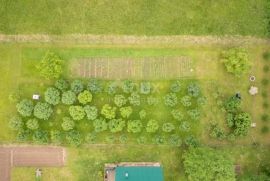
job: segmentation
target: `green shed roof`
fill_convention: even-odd
[[[118,166],[120,167],[116,167],[115,174],[115,181],[163,181],[163,171],[161,167],[153,167],[149,166],[143,167],[135,167],[137,166],[130,167],[126,167]]]

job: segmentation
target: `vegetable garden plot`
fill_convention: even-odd
[[[77,59],[72,62],[71,68],[72,76],[75,77],[93,78],[108,79],[118,79],[123,80],[123,79],[146,80],[165,80],[181,78],[186,77],[190,77],[194,75],[193,71],[192,60],[188,57],[148,57],[136,59],[128,58],[98,58],[94,57],[96,58]]]

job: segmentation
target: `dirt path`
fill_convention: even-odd
[[[27,166],[36,167],[57,167],[64,166],[65,162],[65,149],[60,147],[38,147],[28,146],[26,147],[0,147],[0,181],[8,181],[10,180],[10,176],[11,168],[14,167],[23,167]]]

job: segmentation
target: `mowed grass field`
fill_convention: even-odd
[[[269,35],[269,18],[268,0],[221,0],[217,1],[207,0],[142,0],[118,0],[114,1],[102,0],[82,0],[70,1],[60,0],[56,1],[52,0],[26,0],[22,1],[18,0],[0,0],[0,33],[5,34],[69,34],[73,33],[90,34],[117,34],[140,35],[251,35],[264,37]]]

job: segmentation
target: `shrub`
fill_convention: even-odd
[[[165,105],[168,106],[172,107],[176,106],[178,102],[177,97],[175,93],[170,93],[166,95],[165,94],[164,101]]]
[[[81,106],[70,106],[69,109],[69,113],[73,120],[82,120],[85,116],[84,108]]]
[[[264,65],[263,70],[265,73],[269,72],[269,66],[268,65]]]
[[[54,85],[56,88],[63,92],[67,90],[69,88],[69,84],[66,80],[62,79],[60,79],[56,81]]]
[[[71,90],[76,94],[78,94],[83,91],[84,87],[83,82],[80,80],[74,80],[71,84]]]
[[[228,126],[230,128],[232,128],[234,125],[235,120],[234,119],[234,114],[230,113],[229,112],[226,116],[227,127]]]
[[[55,79],[59,78],[63,71],[62,68],[63,59],[62,61],[56,54],[51,52],[47,52],[46,54],[41,61],[37,66],[37,68],[40,73],[40,75],[47,79],[52,79],[57,78]]]
[[[171,84],[170,90],[175,93],[179,92],[181,89],[181,83],[179,80],[174,82]]]
[[[64,131],[68,131],[73,129],[75,127],[75,123],[74,122],[71,118],[67,117],[65,117],[64,116],[63,121],[61,125]]]
[[[230,97],[230,98],[226,100],[224,107],[225,107],[226,111],[230,112],[234,112],[238,111],[241,105],[241,99],[240,99],[235,96],[234,96]]]
[[[188,116],[193,120],[198,120],[200,117],[200,111],[197,109],[194,109],[187,111]]]
[[[151,90],[151,83],[149,82],[141,82],[140,87],[140,93],[143,94],[150,94]]]
[[[234,163],[232,158],[227,153],[210,148],[192,148],[187,152],[183,154],[184,164],[184,168],[185,172],[190,180],[209,180],[221,181],[225,180],[229,181],[233,181],[235,180],[235,176]]]
[[[188,86],[187,91],[188,89],[188,95],[192,97],[198,97],[200,93],[200,88],[198,84],[196,83],[190,83]]]
[[[95,132],[91,133],[88,133],[85,138],[85,140],[86,142],[91,144],[95,143],[96,139],[96,137],[97,137]]]
[[[23,99],[23,100],[19,102],[16,106],[17,110],[23,117],[27,117],[31,116],[34,108],[34,105],[32,101],[27,99]]]
[[[26,129],[28,130],[20,129],[17,134],[16,136],[16,140],[20,142],[26,141],[29,140],[31,134],[30,130]]]
[[[157,131],[159,127],[159,125],[157,121],[152,119],[150,120],[149,120],[146,127],[146,131],[149,133],[153,133],[157,132]]]
[[[69,131],[66,136],[66,139],[70,145],[75,146],[79,146],[82,142],[81,135],[78,131],[74,130],[70,131]]]
[[[189,132],[191,128],[190,125],[190,123],[186,121],[184,121],[180,123],[180,128],[179,126],[180,131],[187,132]]]
[[[98,93],[100,93],[102,91],[102,87],[101,83],[97,80],[95,79],[91,79],[88,83],[87,88],[88,90],[95,94]]]
[[[95,119],[93,123],[93,125],[96,133],[97,132],[101,132],[107,130],[107,123],[105,119],[101,118],[97,119]]]
[[[142,126],[142,124],[141,120],[129,120],[127,126],[128,126],[127,131],[133,133],[137,133],[141,132],[143,124]]]
[[[235,116],[235,125],[234,134],[237,136],[246,136],[250,127],[251,123],[251,116],[247,113],[243,112],[238,114]]]
[[[154,144],[160,145],[165,143],[165,137],[161,135],[156,135],[152,140]]]
[[[50,135],[50,136],[52,143],[59,144],[63,143],[63,137],[64,139],[62,132],[58,130],[51,130]]]
[[[269,84],[269,80],[265,78],[264,79],[263,78],[261,82],[263,86],[267,86]]]
[[[144,109],[139,112],[140,119],[142,119],[146,118],[146,114],[147,114],[145,110]]]
[[[190,107],[192,105],[191,101],[191,97],[189,96],[185,96],[181,98],[181,102],[184,107]]]
[[[109,95],[113,95],[116,94],[117,90],[117,83],[115,82],[110,82],[107,84],[107,88],[106,91]]]
[[[199,142],[198,141],[194,136],[191,135],[185,138],[185,144],[189,147],[194,148],[199,146]]]
[[[108,104],[105,104],[102,108],[101,113],[104,117],[108,119],[112,119],[115,118],[116,114],[116,107],[113,107]]]
[[[225,138],[226,137],[223,129],[218,126],[220,125],[216,124],[211,124],[210,128],[211,132],[210,133],[210,137],[215,138],[221,140]]]
[[[39,124],[37,119],[35,118],[31,119],[29,119],[26,123],[27,128],[31,130],[35,130],[39,128]]]
[[[231,73],[238,77],[248,72],[251,66],[250,63],[248,56],[248,54],[246,50],[241,48],[232,48],[234,49],[229,49],[229,50],[222,53],[222,62],[224,62],[227,72]]]
[[[168,133],[173,131],[175,128],[175,126],[171,123],[164,123],[162,127],[162,129],[163,131]]]
[[[92,94],[88,91],[86,90],[84,91],[80,93],[79,93],[78,97],[78,101],[82,104],[86,104],[91,102],[92,100]]]
[[[123,144],[126,143],[127,143],[128,138],[127,137],[127,136],[123,134],[123,136],[122,134],[119,138],[119,142]]]
[[[181,146],[182,142],[181,137],[180,139],[179,135],[175,134],[171,135],[170,135],[168,139],[168,143],[171,145],[176,146]]]
[[[40,130],[36,130],[38,131],[35,131],[32,138],[33,138],[33,140],[35,143],[44,144],[49,142],[48,133],[47,131]]]
[[[50,87],[45,91],[45,101],[50,104],[55,105],[59,104],[60,100],[60,93],[56,88]]]
[[[157,105],[159,103],[159,99],[153,96],[149,96],[148,98],[147,96],[147,102],[149,106]]]
[[[115,95],[114,100],[114,104],[115,102],[116,106],[120,107],[124,106],[127,102],[127,98],[126,100],[125,96],[121,95]]]
[[[98,110],[95,106],[91,106],[87,105],[85,107],[84,105],[84,110],[86,114],[88,120],[95,120],[97,118],[98,114]]]
[[[47,103],[42,102],[38,102],[34,108],[34,116],[39,119],[46,120],[48,120],[51,115],[52,115],[53,111],[53,110],[49,104]]]
[[[109,121],[108,126],[111,132],[114,133],[122,131],[125,126],[125,121],[121,119],[113,119]]]
[[[261,129],[261,133],[263,134],[267,134],[269,131],[269,127],[267,126],[263,126]]]
[[[76,94],[74,92],[70,91],[67,91],[63,93],[62,96],[62,103],[68,105],[72,105],[76,100]]]
[[[175,109],[171,111],[171,113],[174,119],[175,119],[179,121],[181,121],[182,120],[184,116],[182,112],[180,110],[176,109]]]
[[[132,94],[131,92],[131,95],[128,99],[131,105],[138,106],[140,105],[140,95],[137,93],[133,92]]]
[[[270,118],[268,114],[264,113],[266,114],[264,114],[261,116],[261,120],[267,122],[265,121],[269,121],[269,117]]]
[[[124,93],[132,93],[135,89],[135,84],[130,80],[126,80],[124,81],[123,81],[122,85],[122,89]]]
[[[23,128],[24,124],[24,123],[21,117],[17,116],[13,116],[9,121],[9,128],[11,128],[13,130],[19,130]]]
[[[129,117],[132,113],[133,111],[131,106],[126,106],[128,107],[124,107],[120,108],[120,113],[123,118],[129,118]]]

